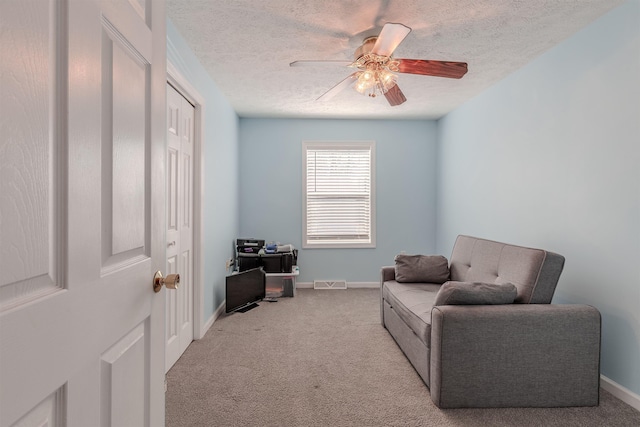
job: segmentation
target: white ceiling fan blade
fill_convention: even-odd
[[[394,51],[397,47],[411,31],[411,28],[399,23],[387,23],[383,27],[371,52],[381,56],[391,56]]]
[[[347,77],[335,86],[329,90],[319,97],[318,96],[317,101],[328,101],[340,92],[353,84],[357,79],[358,70]]]
[[[341,65],[348,66],[352,64],[352,61],[342,60],[298,60],[290,63],[290,67],[311,66],[316,66],[321,65],[319,66],[334,65]]]

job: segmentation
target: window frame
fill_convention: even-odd
[[[376,158],[375,141],[303,141],[302,150],[302,248],[309,249],[317,249],[321,248],[336,249],[345,249],[376,248],[376,242]],[[357,242],[351,241],[339,242],[335,241],[329,242],[309,242],[307,231],[308,227],[307,210],[307,153],[310,149],[315,150],[321,149],[338,151],[343,150],[361,150],[366,149],[370,152],[369,167],[369,211],[369,242]]]

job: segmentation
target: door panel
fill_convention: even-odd
[[[2,110],[0,114],[3,135],[0,150],[2,165],[0,169],[0,193],[4,202],[0,205],[0,241],[0,310],[4,311],[29,301],[38,299],[62,289],[60,277],[62,262],[56,251],[62,231],[58,222],[57,209],[60,187],[57,178],[60,168],[57,142],[49,137],[55,132],[48,121],[54,117],[55,86],[53,72],[56,67],[55,55],[56,45],[48,37],[59,14],[55,7],[41,7],[41,3],[33,0],[22,2],[3,2],[0,17],[3,35],[0,51],[2,62]],[[29,27],[29,38],[24,37],[24,23]],[[29,123],[29,126],[9,126],[13,123]],[[28,62],[19,59],[30,58]],[[13,100],[9,104],[3,100]]]
[[[101,400],[109,404],[102,407],[101,420],[103,426],[143,426],[148,418],[146,412],[146,405],[140,405],[148,394],[148,385],[145,380],[145,366],[148,359],[147,331],[149,322],[145,321],[137,326],[102,355],[101,360]]]
[[[179,347],[178,311],[179,298],[178,300],[179,292],[172,292],[167,295],[166,306],[166,327],[165,331],[167,343],[166,344],[168,348]],[[178,258],[175,254],[167,259],[167,274],[174,274],[178,273]],[[181,275],[181,287],[183,284],[183,279]],[[176,290],[179,291],[180,287]]]
[[[111,214],[103,222],[103,227],[110,226],[112,230],[112,247],[110,255],[116,255],[130,250],[143,248],[145,244],[145,190],[149,187],[145,185],[145,131],[147,119],[145,112],[145,100],[147,89],[147,71],[148,63],[130,46],[123,46],[123,42],[113,41],[109,36],[103,44],[103,88],[103,94],[108,94],[111,88],[111,97],[103,96],[103,129],[105,133],[112,129],[112,138],[107,138],[103,145],[103,151],[110,151],[111,156],[105,156],[105,161],[112,160],[102,169],[108,174],[103,178],[106,182],[110,178],[112,183],[111,200]],[[111,116],[112,126],[108,126],[107,116]]]
[[[102,274],[107,274],[132,263],[148,258],[148,238],[145,224],[149,223],[148,212],[145,212],[145,204],[150,188],[147,182],[145,151],[146,142],[145,131],[147,127],[146,100],[148,89],[147,79],[149,62],[143,58],[139,51],[123,40],[118,30],[107,19],[102,19],[103,30],[102,39],[102,172],[103,192],[102,196],[103,266]]]
[[[168,192],[167,196],[168,200],[168,247],[173,246],[174,238],[177,238],[178,228],[178,198],[178,163],[179,151],[173,147],[169,147],[168,154],[168,165],[167,169],[169,184]]]
[[[166,75],[164,3],[121,0],[51,0],[47,9],[40,0],[0,3],[2,27],[9,29],[1,47],[3,92],[12,96],[2,98],[2,127],[10,136],[0,144],[1,221],[0,332],[0,426],[28,425],[106,426],[113,425],[164,425],[164,319],[165,289],[156,295],[151,288],[154,270],[164,268],[165,245],[165,89]]]
[[[184,275],[184,279],[186,283],[191,284],[184,289],[184,293],[181,297],[181,306],[179,312],[181,315],[179,322],[181,329],[181,338],[183,350],[182,352],[184,352],[193,339],[193,294],[192,267],[191,250],[182,250],[180,263],[183,267]]]
[[[14,426],[15,427],[44,426],[51,427],[59,427],[64,426],[64,389],[60,389],[55,392],[46,398],[28,413],[21,418]]]

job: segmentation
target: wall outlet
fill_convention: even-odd
[[[234,259],[232,258],[228,258],[225,264],[225,268],[227,269],[232,268],[230,267],[234,265]]]

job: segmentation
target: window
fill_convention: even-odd
[[[375,248],[375,142],[303,142],[303,248]]]

